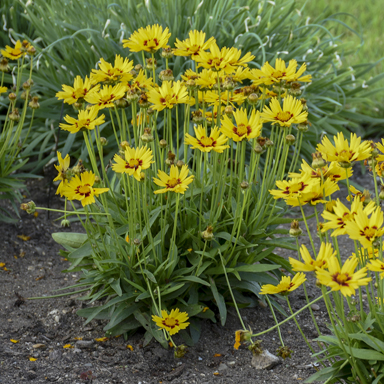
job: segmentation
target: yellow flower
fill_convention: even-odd
[[[384,162],[378,162],[375,167],[376,174],[380,177],[383,177],[384,173]],[[381,156],[380,154],[378,157]]]
[[[60,126],[61,129],[68,131],[71,133],[75,133],[81,130],[91,130],[95,129],[95,126],[99,126],[105,122],[105,116],[104,114],[98,117],[97,117],[99,110],[96,106],[88,110],[80,110],[78,114],[78,118],[76,119],[68,115],[64,119],[68,124],[61,123]]]
[[[242,83],[243,80],[249,79],[250,73],[250,72],[249,68],[245,68],[241,66],[240,66],[238,67],[237,67],[235,72],[225,75],[225,73],[220,73],[220,76],[226,76],[226,77],[231,79],[232,81]]]
[[[301,76],[306,70],[306,64],[302,64],[302,65],[296,73],[297,65],[297,61],[293,59],[289,61],[287,68],[285,62],[285,61],[281,59],[277,58],[275,64],[275,69],[267,62],[259,69],[255,69],[251,70],[250,77],[256,85],[262,84],[269,85],[276,83],[278,83],[283,80],[287,82],[298,81],[303,82],[307,82],[311,81],[311,75]]]
[[[383,153],[384,153],[384,140],[382,137],[381,141],[383,142],[380,143],[376,143],[376,147]],[[384,154],[379,154],[376,158],[377,161],[379,162],[383,162],[384,160]]]
[[[97,93],[99,91],[100,85],[93,86],[93,82],[87,77],[83,80],[80,76],[76,76],[73,87],[66,85],[62,85],[62,91],[56,93],[56,97],[60,100],[64,100],[64,102],[68,104],[72,104],[76,103],[80,99],[84,99],[88,95],[93,93]]]
[[[164,189],[154,191],[155,194],[164,193],[170,191],[178,193],[184,194],[189,184],[193,181],[194,175],[188,177],[188,166],[184,165],[181,169],[179,174],[179,170],[176,166],[172,165],[170,171],[170,175],[169,175],[162,171],[158,169],[158,175],[159,179],[153,178],[154,183],[159,186],[164,187]]]
[[[117,162],[111,166],[114,172],[121,173],[125,173],[129,175],[134,177],[138,181],[140,181],[140,173],[144,170],[149,168],[154,161],[152,161],[153,157],[152,150],[144,146],[140,148],[133,148],[127,147],[124,152],[125,160],[117,154],[114,157],[114,161]]]
[[[317,178],[321,179],[322,175],[324,179],[328,179],[334,181],[338,181],[346,179],[348,174],[348,178],[352,176],[353,172],[352,168],[348,168],[346,173],[344,168],[340,167],[337,162],[331,162],[329,166],[327,165],[321,168],[313,169],[303,158],[302,165],[300,171],[302,173],[289,173],[290,178],[300,177],[305,174],[309,175],[313,178]]]
[[[61,194],[59,195],[63,196],[63,192],[62,191],[68,180],[67,172],[70,164],[70,158],[68,154],[67,154],[65,158],[63,159],[60,152],[57,152],[58,162],[59,160],[59,165],[54,165],[56,169],[59,173],[53,181],[57,181],[60,180],[60,184],[59,184],[57,189],[56,194]]]
[[[241,105],[246,100],[246,96],[240,93],[235,94],[237,93],[232,94],[228,92],[222,92],[220,98],[218,94],[218,93],[211,91],[207,91],[203,96],[201,92],[199,92],[199,102],[202,100],[207,103],[210,103],[211,106],[219,106],[219,102],[221,101],[221,105],[229,105],[229,104],[233,106],[235,102],[237,105]],[[202,98],[203,99],[200,99],[200,93]]]
[[[210,135],[207,136],[206,128],[201,125],[197,126],[199,127],[194,127],[195,134],[196,138],[193,137],[186,132],[185,139],[185,144],[191,145],[193,149],[198,149],[203,152],[209,152],[212,150],[216,152],[221,153],[227,148],[229,148],[229,145],[224,145],[228,139],[225,135],[220,135],[219,128],[215,126],[211,131]]]
[[[355,221],[348,221],[346,224],[346,231],[350,238],[356,240],[360,241],[363,247],[367,248],[372,247],[373,242],[381,237],[384,233],[384,228],[381,228],[383,224],[383,213],[380,207],[377,207],[369,219],[367,212],[360,207],[359,208],[355,216]]]
[[[252,109],[251,115],[248,120],[246,109],[240,109],[233,113],[235,121],[235,125],[233,122],[226,114],[224,117],[222,123],[221,132],[230,138],[237,142],[247,139],[248,140],[258,137],[260,135],[262,127],[262,123],[260,117],[260,111],[255,112],[255,109]]]
[[[4,86],[2,87],[0,87],[0,95],[5,92],[7,92],[8,88]]]
[[[164,329],[169,332],[171,336],[177,333],[181,330],[187,328],[190,323],[186,321],[189,319],[187,312],[180,312],[179,309],[172,309],[169,315],[166,310],[161,310],[161,317],[152,315],[152,319],[160,329]]]
[[[359,197],[360,201],[363,203],[365,201],[366,197],[363,192],[361,192],[353,186],[351,185],[349,189],[351,194],[352,198]],[[345,198],[349,201],[351,201],[351,199],[349,195]]]
[[[252,61],[252,60],[256,57],[249,52],[247,52],[241,59],[241,50],[238,49],[234,47],[230,48],[223,48],[224,52],[226,50],[228,51],[229,59],[229,64],[234,67],[236,67],[234,69],[239,66],[246,67],[248,62]]]
[[[144,70],[140,69],[139,74],[131,81],[132,82],[127,84],[127,89],[140,91],[145,90],[149,90],[152,88],[153,84],[153,80],[151,77],[149,78],[146,77]]]
[[[122,82],[114,86],[110,85],[104,85],[102,89],[97,92],[93,92],[85,96],[85,99],[88,103],[96,105],[101,109],[108,108],[114,108],[114,101],[115,101],[124,97],[126,87]]]
[[[305,175],[300,178],[295,178],[291,180],[277,180],[276,185],[280,190],[269,190],[270,194],[274,196],[275,199],[283,198],[284,199],[301,199],[304,194],[309,192],[313,184],[316,183],[316,179],[312,179],[307,175]]]
[[[23,46],[20,40],[19,39],[16,43],[14,48],[11,47],[7,45],[5,50],[1,50],[1,55],[6,58],[13,60],[17,60],[22,57],[26,55],[27,51]]]
[[[285,295],[292,291],[296,289],[302,284],[306,281],[305,273],[299,272],[293,278],[291,282],[291,276],[283,276],[279,284],[276,286],[269,284],[263,285],[261,289],[260,294],[281,294]]]
[[[378,259],[374,260],[371,260],[371,262],[367,264],[367,268],[371,271],[376,272],[381,272],[380,275],[381,278],[384,278],[384,262]]]
[[[298,124],[302,123],[306,121],[308,116],[308,112],[302,111],[303,105],[300,100],[297,99],[290,95],[285,97],[283,103],[283,109],[281,106],[277,98],[272,98],[268,106],[264,106],[261,116],[264,122],[272,122],[272,124],[278,124],[283,127],[289,127],[293,124]]]
[[[239,350],[237,349],[241,346],[242,336],[243,331],[242,330],[239,330],[235,331],[235,340],[234,349]]]
[[[145,28],[141,28],[137,31],[133,32],[128,40],[123,40],[123,47],[128,48],[133,52],[138,52],[142,51],[153,52],[165,47],[171,34],[169,31],[168,27],[163,30],[162,26],[157,24],[150,26],[150,25]]]
[[[336,253],[333,249],[331,243],[326,243],[322,242],[318,253],[315,260],[312,259],[308,250],[305,245],[301,245],[300,252],[301,256],[304,262],[299,261],[290,257],[289,260],[293,270],[296,271],[305,272],[316,271],[318,268],[321,269],[327,268],[327,263],[330,258],[336,255]]]
[[[332,232],[331,236],[336,236],[343,235],[347,234],[346,226],[347,222],[356,220],[354,219],[359,209],[363,209],[363,211],[366,215],[370,215],[374,211],[375,207],[375,203],[372,201],[364,208],[359,196],[352,201],[351,209],[348,209],[338,198],[335,205],[333,208],[333,213],[326,211],[322,212],[322,216],[326,221],[323,225],[322,232],[332,229],[336,229]]]
[[[151,89],[148,95],[148,101],[153,104],[152,109],[159,111],[161,111],[166,108],[172,109],[176,104],[187,103],[189,98],[188,94],[187,89],[180,81],[174,82],[168,81],[164,81],[159,89]]]
[[[212,89],[212,88],[217,82],[217,75],[214,71],[206,69],[203,69],[199,74],[198,78],[195,81],[196,85],[200,86],[201,89],[208,89],[206,88]]]
[[[331,143],[327,136],[324,136],[322,143],[317,145],[317,151],[321,152],[324,157],[329,161],[336,161],[344,165],[350,165],[352,162],[367,159],[371,154],[371,147],[368,141],[361,143],[361,138],[356,135],[355,133],[351,133],[350,144],[349,144],[347,139],[345,139],[343,133],[339,132],[336,137],[334,135],[335,146]]]
[[[286,198],[286,204],[293,206],[306,205],[304,204],[310,203],[311,205],[315,205],[319,203],[326,203],[325,197],[329,196],[335,192],[339,189],[338,185],[333,181],[327,178],[323,184],[320,179],[314,179],[314,183],[310,187],[302,196],[299,202],[296,196],[292,198]]]
[[[174,54],[176,56],[189,56],[193,59],[203,51],[209,49],[210,45],[215,42],[215,38],[213,37],[205,41],[206,34],[201,31],[194,30],[189,32],[189,38],[182,41],[176,38]]]
[[[234,60],[236,55],[231,51],[225,47],[220,50],[215,41],[210,46],[210,52],[200,51],[199,55],[195,56],[194,60],[199,63],[198,67],[202,67],[207,69],[211,69],[217,72],[223,71],[226,73],[230,73],[235,70],[234,66],[230,64],[231,60]]]
[[[85,171],[80,176],[76,175],[63,187],[63,195],[69,200],[77,200],[81,201],[83,207],[90,204],[95,203],[95,198],[102,193],[107,192],[110,188],[93,188],[93,184],[95,183],[95,175],[90,171]]]
[[[360,286],[366,286],[372,279],[366,277],[367,271],[367,267],[362,268],[356,272],[354,272],[358,264],[357,258],[351,258],[347,260],[341,268],[339,262],[336,257],[333,257],[328,260],[328,271],[323,269],[317,269],[316,276],[320,283],[321,284],[330,287],[332,291],[340,291],[343,296],[350,296],[355,294],[355,290]]]
[[[132,79],[133,75],[129,72],[134,68],[133,61],[128,60],[127,58],[123,59],[120,55],[116,55],[115,58],[114,66],[106,61],[101,57],[100,60],[99,69],[92,69],[91,79],[96,83],[101,82],[107,82],[114,83],[118,81],[121,82],[126,82]]]

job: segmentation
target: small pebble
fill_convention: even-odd
[[[321,310],[320,309],[320,306],[316,304],[312,304],[311,306],[312,310],[317,311]]]

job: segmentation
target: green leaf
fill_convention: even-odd
[[[219,309],[221,323],[223,327],[225,324],[227,315],[227,311],[225,302],[224,298],[218,291],[214,280],[210,277],[209,279],[211,284],[211,290],[217,305]]]
[[[78,233],[66,232],[57,232],[59,233],[54,233],[52,234],[52,238],[59,244],[65,246],[63,247],[76,248],[80,248],[88,238],[87,234]]]
[[[280,268],[281,267],[280,265],[264,264],[254,264],[250,265],[242,265],[235,268],[236,271],[241,272],[265,272]]]

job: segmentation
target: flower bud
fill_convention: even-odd
[[[128,102],[136,101],[139,97],[139,94],[138,94],[136,89],[129,89],[126,94],[126,98]]]
[[[245,86],[242,88],[242,92],[244,96],[250,96],[253,92],[254,94],[253,89],[253,88],[249,86]]]
[[[148,116],[152,116],[155,112],[155,110],[151,108],[148,108],[147,110],[147,114]]]
[[[129,73],[134,77],[132,78],[136,78],[138,74],[138,72],[134,69],[132,69]]]
[[[128,141],[122,141],[120,144],[120,148],[123,150],[125,150],[130,147],[130,145]]]
[[[174,353],[174,357],[177,358],[182,358],[185,354],[187,351],[187,347],[184,345],[182,344],[176,347],[175,346]]]
[[[108,140],[104,137],[100,137],[100,142],[101,146],[106,146],[108,144]]]
[[[118,108],[120,109],[127,108],[130,104],[127,99],[123,98],[120,99],[116,100],[115,99],[114,103],[117,109]]]
[[[256,104],[258,101],[258,95],[255,93],[251,93],[248,97],[248,103],[252,105]]]
[[[230,106],[226,106],[224,110],[225,115],[229,116],[227,117],[232,117],[234,112],[234,111],[233,107],[229,105]]]
[[[72,106],[75,111],[79,111],[84,109],[84,107],[85,103],[81,102],[77,102],[73,104],[72,105]]]
[[[316,169],[321,168],[323,168],[327,164],[325,160],[323,158],[321,153],[319,152],[312,153],[312,155],[313,160],[312,163],[312,168]]]
[[[306,99],[302,98],[300,100],[301,104],[302,102],[303,109],[301,110],[306,111],[308,110],[307,102]]]
[[[170,46],[166,46],[162,49],[161,56],[164,58],[169,59],[173,57],[174,55],[173,50]]]
[[[166,165],[170,166],[174,164],[174,162],[176,155],[171,151],[169,151],[167,155],[167,159],[165,161]]]
[[[165,81],[172,81],[174,80],[173,71],[170,69],[165,69],[160,72],[159,75],[160,80]]]
[[[376,167],[377,163],[377,160],[376,159],[372,157],[373,158],[368,159],[367,162],[370,168],[372,168]]]
[[[146,68],[150,70],[158,68],[157,67],[157,60],[155,59],[152,60],[152,58],[146,58]]]
[[[133,244],[138,247],[141,245],[141,240],[137,238],[135,240],[134,238]]]
[[[79,159],[78,162],[78,164],[72,168],[72,173],[76,175],[78,175],[82,174],[86,170],[81,159]]]
[[[31,96],[30,95],[27,91],[23,91],[20,96],[20,99],[25,100],[31,100]]]
[[[183,161],[182,160],[178,160],[176,164],[176,166],[180,169],[185,165]]]
[[[208,226],[206,230],[202,232],[201,233],[202,238],[207,241],[211,241],[214,237],[213,232],[213,228],[212,226]]]
[[[244,182],[241,182],[240,186],[242,190],[245,190],[249,188],[249,183],[246,181],[242,181]]]
[[[148,101],[148,97],[146,93],[144,92],[142,93],[141,93],[139,98],[138,101],[139,107],[145,109],[150,108],[148,107],[152,104]]]
[[[143,67],[141,64],[137,64],[136,66],[135,64],[134,70],[139,73],[140,71],[141,69],[142,71]]]
[[[379,196],[380,201],[381,200],[384,200],[384,185],[381,185]]]
[[[278,348],[276,352],[278,357],[279,356],[282,357],[284,359],[289,358],[287,357],[291,358],[291,355],[293,351],[287,346],[282,346]]]
[[[24,82],[22,86],[24,90],[28,90],[32,87],[34,83],[32,79],[30,80],[26,80],[28,81]]]
[[[191,118],[193,122],[197,124],[201,124],[204,120],[203,113],[199,110],[197,111],[193,111],[191,114]]]
[[[12,93],[9,93],[8,97],[10,101],[15,101],[17,97],[15,93],[11,92]]]
[[[94,179],[94,183],[100,183],[101,180],[99,176],[95,175]]]
[[[31,109],[38,109],[40,108],[40,104],[38,102],[39,98],[38,96],[34,96],[33,98],[32,96],[32,100],[28,103],[30,104],[28,104]]]
[[[267,148],[272,147],[274,145],[273,141],[272,141],[268,138],[266,138],[265,145]]]
[[[291,222],[291,226],[289,232],[290,237],[299,237],[302,233],[302,231],[299,225],[299,221],[298,220],[294,220]]]
[[[300,96],[302,94],[301,85],[299,82],[292,82],[290,85],[291,87],[288,92],[289,92],[290,95],[295,96]]]
[[[256,143],[254,149],[253,149],[256,154],[262,154],[264,151],[262,147],[261,148],[260,144]]]
[[[0,71],[3,72],[9,72],[10,70],[10,66],[9,68],[8,60],[4,57],[0,59]]]
[[[292,145],[296,140],[294,135],[290,134],[288,134],[287,136],[286,134],[285,140],[287,145]]]
[[[339,166],[345,169],[351,168],[352,167],[352,163],[348,162],[339,162],[339,164],[338,162]]]
[[[31,202],[21,204],[20,209],[25,211],[29,214],[31,214],[35,213],[36,208],[36,204],[33,201],[29,201]]]
[[[364,206],[368,205],[372,200],[372,199],[370,191],[365,189],[362,194],[361,200]]]
[[[235,83],[232,79],[228,79],[223,82],[222,86],[224,90],[230,91],[234,90],[236,84]]]
[[[154,140],[154,138],[151,132],[151,129],[149,128],[145,128],[144,131],[143,135],[141,136],[141,140],[145,143],[153,142]]]
[[[259,145],[263,148],[266,144],[267,139],[266,137],[259,136],[256,140]]]
[[[195,80],[191,79],[187,80],[185,84],[188,90],[195,90],[197,87]]]
[[[165,139],[161,139],[159,142],[160,147],[163,149],[167,147],[167,141]]]
[[[34,56],[36,53],[36,48],[34,46],[30,46],[27,50],[27,52],[30,56]]]
[[[305,121],[305,122],[300,123],[297,125],[297,129],[300,131],[305,133],[306,132],[309,130],[309,121]]]
[[[61,227],[65,228],[69,228],[70,227],[70,223],[69,220],[65,219],[64,218],[61,222]]]
[[[146,176],[144,172],[140,172],[140,181],[144,181]]]
[[[9,115],[9,119],[15,122],[18,122],[20,120],[20,116],[19,111],[16,107]]]

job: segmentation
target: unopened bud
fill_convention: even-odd
[[[362,201],[364,206],[368,205],[372,200],[371,194],[370,191],[365,189],[363,192],[361,200]]]
[[[303,112],[304,111],[307,111],[308,109],[307,103],[306,99],[302,98],[301,97],[300,101],[302,104],[303,109],[302,107]]]
[[[302,231],[299,225],[299,221],[298,220],[294,220],[291,222],[291,226],[289,231],[290,237],[299,237],[302,233]]]
[[[137,238],[135,240],[134,238],[133,244],[138,247],[140,246],[141,242],[141,240]]]
[[[345,161],[341,162],[338,163],[340,167],[344,168],[345,169],[351,168],[352,167],[352,163],[348,162],[343,162]]]
[[[295,136],[291,134],[287,134],[289,135],[286,135],[285,140],[287,145],[292,145],[296,140]]]
[[[61,227],[65,228],[69,228],[70,227],[70,223],[69,220],[65,219],[64,218],[61,222]]]
[[[249,188],[249,183],[246,181],[242,181],[244,182],[241,182],[240,186],[242,190],[245,190]]]
[[[233,107],[229,105],[230,106],[226,106],[224,110],[225,115],[229,116],[227,117],[232,117],[232,116],[234,112],[234,111]]]
[[[323,168],[327,164],[325,160],[323,158],[321,153],[320,152],[319,152],[312,153],[312,155],[313,160],[312,163],[312,168],[314,169]]]
[[[136,89],[129,89],[126,94],[126,100],[130,102],[135,101],[139,98],[139,94],[138,94]]]
[[[253,149],[256,154],[262,154],[264,150],[263,149],[260,145],[261,144],[256,143],[254,149]]]
[[[174,164],[174,162],[176,155],[171,151],[169,151],[167,155],[167,159],[165,161],[166,165],[170,166]]]
[[[301,84],[298,82],[293,82],[289,85],[291,85],[291,87],[288,92],[293,96],[300,96],[302,92],[301,88]]]
[[[100,137],[100,142],[101,146],[106,146],[108,144],[108,140],[104,137]]]
[[[130,147],[130,145],[128,141],[122,141],[120,144],[120,148],[123,150],[125,150]]]
[[[141,136],[141,140],[145,143],[153,142],[154,140],[154,138],[151,132],[151,129],[149,128],[145,128],[144,131],[143,135]]]
[[[30,104],[28,104],[30,108],[34,109],[38,109],[40,108],[40,104],[38,103],[39,97],[35,96],[31,98],[33,99],[28,103]]]
[[[0,59],[0,71],[3,72],[9,72],[10,70],[10,66],[9,68],[8,60],[4,57]]]
[[[250,96],[253,92],[254,94],[254,91],[252,87],[250,86],[245,86],[242,88],[242,92],[244,96]]]
[[[144,181],[146,176],[144,172],[141,172],[140,175],[140,181]]]
[[[176,166],[180,169],[185,165],[183,161],[182,160],[178,160],[176,164]]]
[[[252,105],[256,104],[258,101],[258,95],[255,93],[251,93],[248,97],[248,103]]]
[[[174,80],[173,71],[170,69],[165,69],[160,72],[159,75],[160,80],[165,81],[172,81]]]
[[[379,196],[380,201],[381,200],[384,200],[384,185],[381,185]]]
[[[207,241],[211,241],[214,237],[213,232],[213,228],[212,226],[208,226],[206,230],[202,232],[201,233],[202,238]]]
[[[28,90],[32,87],[34,83],[32,79],[30,80],[29,80],[25,82],[24,82],[22,86],[24,90]]]
[[[169,46],[167,46],[163,48],[161,54],[162,57],[168,59],[173,57],[174,56],[173,49]]]
[[[165,148],[167,147],[167,141],[165,139],[161,139],[159,142],[160,147],[164,149]]]
[[[36,50],[34,46],[30,46],[27,50],[27,52],[30,56],[34,56],[36,54]]]
[[[267,148],[272,147],[273,147],[274,144],[273,141],[272,141],[268,138],[266,138],[265,145]]]
[[[31,97],[28,92],[29,91],[23,91],[20,95],[20,99],[23,100],[28,100],[26,99],[30,100],[31,98]]]
[[[224,81],[222,85],[223,89],[229,91],[235,90],[234,89],[236,84],[235,83],[232,79],[227,79],[229,80]]]
[[[78,175],[83,174],[81,173],[85,172],[85,168],[81,159],[79,159],[78,162],[78,164],[72,168],[72,170],[73,174]]]
[[[127,99],[123,98],[117,100],[115,100],[114,103],[116,107],[117,108],[121,109],[126,108],[130,105]]]
[[[95,175],[94,182],[96,183],[100,183],[101,180],[99,176]]]
[[[137,64],[136,66],[135,64],[134,70],[138,72],[143,69],[143,66],[141,64]]]
[[[134,77],[132,78],[136,78],[138,74],[138,72],[134,69],[132,69],[129,73]]]
[[[24,210],[25,211],[29,214],[31,214],[35,213],[36,208],[36,204],[32,201],[29,201],[31,202],[21,204],[20,209]]]
[[[187,80],[185,84],[188,90],[195,90],[197,88],[195,80],[191,79]]]
[[[256,140],[258,144],[262,147],[264,147],[266,143],[267,138],[266,137],[258,136]]]
[[[307,132],[309,129],[309,122],[307,121],[300,123],[297,125],[297,129],[302,132]]]
[[[201,124],[204,120],[203,113],[199,110],[197,111],[193,111],[191,114],[191,118],[193,122],[197,124]]]
[[[73,108],[75,111],[79,111],[84,109],[84,103],[82,102],[77,102],[73,104],[72,103]]]
[[[12,101],[16,100],[17,97],[15,93],[11,92],[12,93],[9,93],[8,97],[10,101]]]
[[[157,67],[157,60],[155,59],[150,58],[146,58],[146,68],[150,70],[158,68]]]
[[[20,120],[20,116],[19,111],[16,107],[9,115],[9,119],[15,122],[18,122]]]
[[[147,115],[150,116],[154,114],[155,112],[155,110],[151,108],[148,108],[147,111]]]
[[[138,101],[139,107],[143,109],[147,109],[152,104],[148,101],[148,97],[146,93],[144,92],[142,93],[141,93],[139,98]]]

